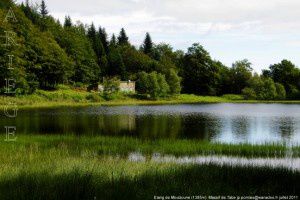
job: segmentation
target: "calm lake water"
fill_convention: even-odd
[[[192,105],[187,104],[183,105],[140,106],[97,107],[72,108],[39,109],[23,111],[19,111],[17,118],[11,119],[2,116],[0,123],[1,127],[12,125],[17,125],[17,134],[61,134],[72,133],[80,135],[86,134],[95,135],[120,136],[130,136],[147,139],[168,138],[182,138],[206,140],[217,142],[232,143],[240,143],[242,142],[255,143],[287,142],[295,144],[300,144],[300,105],[276,104],[200,104]]]

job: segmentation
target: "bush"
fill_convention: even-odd
[[[88,95],[87,94],[86,98],[88,101],[95,102],[100,102],[102,100],[99,94],[96,93],[92,93]]]
[[[277,95],[276,93],[276,99],[281,100],[287,99],[286,98],[286,92],[285,88],[282,84],[278,83],[275,83],[276,91]]]
[[[159,92],[160,88],[157,77],[157,72],[153,72],[149,74],[147,78],[148,78],[148,83],[149,85],[148,90],[148,94],[149,94],[151,98],[156,99],[159,97]]]
[[[243,100],[244,99],[243,95],[229,94],[225,94],[227,95],[223,95],[222,97],[228,100]]]
[[[170,90],[170,88],[168,84],[164,75],[156,72],[151,72],[153,73],[148,74],[144,72],[140,72],[142,73],[139,73],[139,78],[137,82],[137,91],[139,94],[148,96],[153,99],[157,99],[161,97],[165,97],[169,94]]]
[[[284,86],[278,83],[274,83],[273,79],[269,78],[263,78],[258,76],[254,76],[249,82],[249,87],[245,88],[242,92],[243,95],[245,99],[249,99],[266,100],[281,100],[286,98],[286,92]]]
[[[175,71],[174,69],[170,69],[167,75],[166,79],[169,86],[170,92],[168,92],[172,95],[180,94],[181,90],[181,79]]]
[[[120,84],[120,80],[118,78],[114,77],[112,78],[106,78],[103,83],[104,90],[103,92],[103,96],[105,100],[113,100],[118,98],[119,96]]]
[[[84,88],[86,86],[84,84],[80,82],[76,82],[74,85],[75,88]]]
[[[244,97],[244,99],[249,100],[255,100],[257,98],[256,93],[254,90],[254,89],[247,87],[243,89],[242,92],[242,93]]]
[[[114,93],[119,91],[120,84],[120,80],[118,78],[114,77],[115,78],[106,78],[103,83],[104,90],[104,94],[109,94]]]
[[[270,78],[267,78],[263,80],[263,84],[256,93],[259,100],[271,100],[275,99],[277,95],[276,93],[276,89],[274,81]]]
[[[148,78],[148,74],[145,72],[140,72],[138,75],[138,80],[136,85],[136,89],[139,94],[147,94],[150,86],[150,80]]]
[[[289,88],[290,92],[288,96],[289,99],[294,99],[292,100],[300,99],[300,92],[295,86],[291,85],[289,85]]]
[[[108,101],[112,100],[116,100],[116,99],[120,100],[124,97],[122,93],[118,92],[113,92],[115,93],[103,93],[103,98]]]
[[[56,85],[55,89],[60,90],[70,90],[70,87],[66,85],[61,84],[57,84],[59,85]]]
[[[164,75],[160,74],[155,75],[157,76],[158,88],[158,97],[166,97],[169,93],[170,92],[170,88],[166,80]]]

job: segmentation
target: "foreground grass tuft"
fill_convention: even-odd
[[[198,166],[194,165],[172,166],[167,166],[149,163],[147,165],[138,163],[127,163],[121,160],[117,162],[112,162],[109,160],[92,161],[94,166],[91,169],[91,161],[84,160],[86,164],[80,163],[68,170],[58,171],[53,167],[37,171],[25,171],[6,177],[2,177],[0,181],[0,198],[4,200],[23,199],[70,199],[74,200],[95,199],[153,199],[153,196],[165,196],[169,195],[180,196],[215,195],[299,195],[300,187],[299,183],[300,177],[300,173],[282,169],[275,169],[248,167],[244,168],[223,166],[207,165]]]

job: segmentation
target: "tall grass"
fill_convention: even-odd
[[[0,199],[18,200],[27,199],[58,199],[62,200],[67,199],[77,200],[104,199],[128,199],[132,200],[139,199],[153,199],[154,196],[176,196],[219,195],[299,195],[300,187],[299,183],[300,177],[300,173],[291,171],[284,169],[277,169],[250,167],[238,167],[207,165],[198,166],[196,165],[167,165],[151,163],[133,163],[123,160],[114,160],[109,159],[82,159],[79,161],[73,159],[54,161],[47,166],[37,166],[33,169],[26,168],[18,171],[8,172],[0,175]]]
[[[299,187],[300,173],[281,168],[271,169],[272,168],[219,166],[208,164],[199,166],[195,165],[180,165],[172,163],[157,163],[150,160],[143,162],[130,162],[127,158],[122,156],[130,152],[139,151],[147,156],[155,152],[178,155],[207,154],[211,153],[250,156],[280,156],[276,152],[285,150],[285,146],[269,145],[258,146],[244,145],[233,145],[211,144],[204,142],[191,141],[187,140],[175,141],[170,140],[144,141],[131,138],[60,136],[44,136],[40,135],[24,136],[19,135],[17,141],[12,143],[0,142],[0,199],[6,200],[39,199],[81,199],[153,199],[153,195],[181,195],[185,196],[196,195],[269,195],[273,194],[290,195],[299,194]],[[299,148],[294,148],[294,151],[299,151]],[[269,151],[268,155],[262,151]]]
[[[0,146],[1,152],[9,152],[16,153],[21,152],[18,150],[24,150],[28,151],[32,149],[37,149],[41,152],[46,152],[53,149],[67,153],[77,155],[81,154],[83,152],[87,152],[99,155],[115,155],[126,156],[133,152],[139,152],[146,156],[150,156],[155,153],[159,153],[163,155],[188,156],[195,155],[225,155],[232,156],[255,157],[285,157],[287,152],[287,147],[282,144],[253,145],[249,144],[226,144],[212,143],[207,141],[191,140],[181,140],[161,139],[153,141],[151,140],[144,140],[128,137],[116,137],[98,136],[92,137],[88,136],[60,135],[31,135],[33,136],[25,135],[19,135],[17,141],[13,143],[5,143]],[[295,146],[292,150],[294,157],[300,157],[300,148]]]

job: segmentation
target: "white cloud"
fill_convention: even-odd
[[[47,0],[47,4],[52,15],[63,20],[65,15],[70,15],[74,21],[79,20],[85,23],[89,24],[93,22],[97,25],[103,26],[111,33],[118,33],[121,27],[125,27],[131,40],[135,44],[140,44],[144,37],[145,32],[150,32],[155,41],[165,41],[169,42],[177,48],[185,48],[193,42],[201,42],[208,48],[217,59],[223,59],[223,57],[217,55],[227,51],[226,64],[229,64],[237,58],[236,53],[241,58],[257,56],[257,63],[254,61],[258,68],[274,61],[283,56],[293,58],[296,63],[300,64],[300,58],[297,56],[299,52],[293,51],[280,51],[283,49],[296,47],[295,42],[300,40],[300,0],[186,0],[82,0],[78,1],[68,0]],[[264,57],[254,52],[261,52],[261,49],[272,50],[269,54],[265,52]]]

